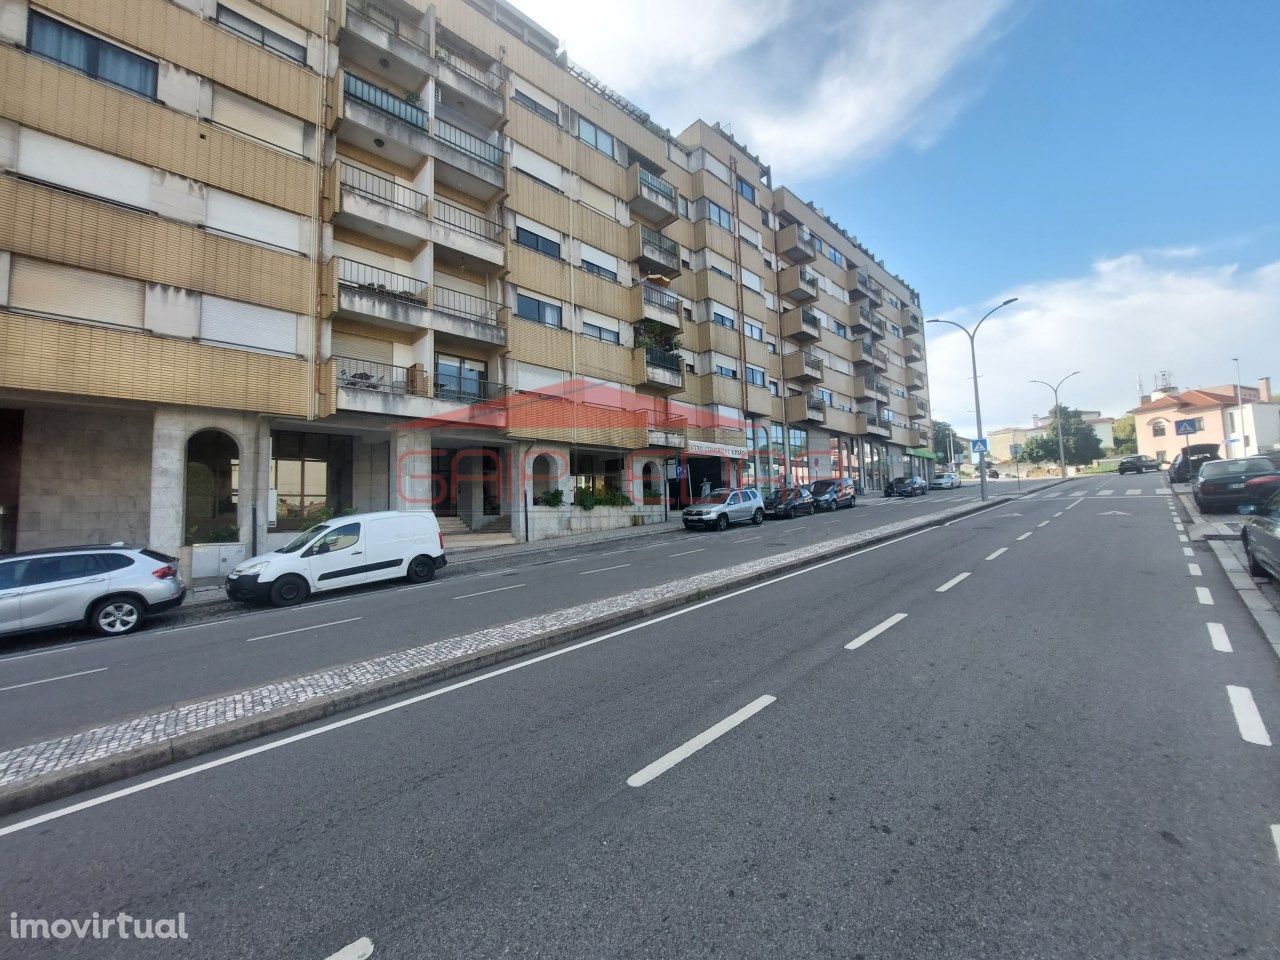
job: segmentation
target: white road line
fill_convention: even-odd
[[[1099,491],[1096,495],[1100,497],[1103,496],[1110,496],[1114,494],[1114,490],[1110,489],[1106,489]]]
[[[562,560],[549,561],[547,565],[553,565],[574,562],[578,560],[583,559],[582,557],[570,557],[572,558],[560,559]]]
[[[1040,495],[1036,493],[1031,493],[1023,496],[1021,499],[1026,500],[1034,499]]]
[[[1220,652],[1231,653],[1232,649],[1225,627],[1221,623],[1209,622],[1207,626],[1213,649]]]
[[[1132,488],[1125,491],[1126,495],[1131,496],[1136,496],[1141,494],[1142,490],[1139,488]]]
[[[680,552],[673,554],[669,555],[669,557],[677,557],[687,555],[698,552],[703,552],[707,548],[697,548],[692,550]]]
[[[757,699],[637,772],[627,779],[626,783],[632,787],[641,787],[648,783],[759,712],[777,699],[773,696],[767,694]]]
[[[457,600],[466,599],[478,596],[524,587],[526,584],[516,584],[493,589],[455,597],[453,599]]]
[[[1190,576],[1201,576],[1202,574],[1201,568],[1198,564],[1193,562],[1194,563],[1188,563],[1188,571]]]
[[[1175,521],[1175,529],[1180,532],[1185,531],[1185,526],[1180,522]]]
[[[367,960],[374,953],[374,943],[367,937],[362,937],[326,958],[326,960]]]
[[[1030,531],[1023,534],[1016,538],[1018,541],[1022,541],[1028,538],[1033,535],[1033,531]]]
[[[26,682],[3,687],[0,687],[0,692],[8,691],[76,677],[105,671],[109,668],[99,668],[46,678],[41,680]]]
[[[1182,547],[1184,556],[1191,557],[1195,555],[1193,548],[1187,547]]]
[[[1189,539],[1187,535],[1181,534],[1179,537],[1179,541],[1183,543],[1188,543]]]
[[[1196,587],[1197,597],[1200,604],[1205,605],[1214,605],[1214,601],[1209,589],[1205,587]]]
[[[756,536],[752,537],[744,538],[738,540],[732,541],[735,543],[739,543],[748,542],[756,540],[761,539],[761,536]]]
[[[1007,552],[1008,548],[1006,547],[1001,547],[985,558],[985,560],[990,561],[995,559]]]
[[[1065,508],[1069,510],[1077,506],[1083,501],[1083,496],[1082,498],[1077,499]]]
[[[606,572],[630,566],[630,563],[624,563],[622,564],[580,572],[579,575],[591,575],[603,572]]]
[[[1063,516],[1064,511],[1060,511],[1053,514],[1054,518],[1058,518],[1062,516]]]
[[[1273,842],[1276,848],[1277,854],[1280,857],[1280,824],[1270,826]]]
[[[970,572],[964,572],[949,580],[934,591],[940,593],[946,592],[965,579],[970,576]]]
[[[839,518],[835,518],[837,519],[834,519],[823,521],[823,525],[839,522]]]
[[[1271,746],[1272,742],[1249,689],[1244,687],[1228,685],[1227,691],[1241,736],[1246,742],[1262,745]]]
[[[338,621],[323,623],[279,632],[252,638],[246,638],[245,642],[253,642],[306,631],[353,622],[360,620],[363,617],[355,617]]]
[[[236,762],[422,703],[441,696],[634,632],[704,609],[812,572],[932,532],[935,528],[926,528],[794,571],[699,602],[542,654],[455,682],[446,686],[408,697],[287,736],[66,806],[0,828],[0,837],[21,832],[64,817]]]
[[[1051,491],[1044,494],[1044,499],[1049,499],[1057,497],[1061,495],[1062,491]]]
[[[898,623],[907,618],[908,614],[904,613],[899,613],[890,617],[875,627],[865,632],[846,645],[844,649],[853,650],[857,649]]]
[[[1052,521],[1048,520],[1043,520],[1045,521],[1040,522],[1037,526],[1041,528],[1048,525]]]

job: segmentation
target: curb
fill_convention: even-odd
[[[1016,497],[1002,496],[906,526],[849,543],[826,552],[782,562],[770,568],[727,579],[713,587],[689,590],[617,613],[594,618],[474,654],[420,668],[300,704],[294,704],[121,753],[0,790],[0,817],[175,763],[315,721],[458,676],[651,617],[694,602],[700,602],[801,569],[947,523],[1014,501]]]
[[[1214,541],[1209,545],[1231,584],[1277,656],[1280,657],[1280,612],[1262,592],[1234,553],[1231,544]]]

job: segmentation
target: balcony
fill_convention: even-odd
[[[784,297],[796,303],[810,303],[818,299],[818,284],[816,276],[797,264],[783,270],[779,275],[779,294]]]
[[[435,198],[432,202],[431,239],[437,246],[437,261],[454,262],[463,267],[485,272],[491,266],[505,266],[505,228],[499,223],[489,220],[472,210]]]
[[[649,447],[685,448],[687,440],[688,425],[686,417],[672,416],[656,410],[649,410],[647,416],[647,439]]]
[[[887,371],[889,366],[889,355],[886,351],[877,347],[873,350],[872,357],[872,362],[874,369],[883,372]]]
[[[826,420],[826,410],[827,406],[825,401],[818,393],[802,393],[786,397],[784,403],[787,420],[792,424],[803,423],[823,424]]]
[[[928,406],[926,402],[917,398],[913,397],[908,399],[908,419],[914,421],[927,419],[929,415]]]
[[[636,223],[632,228],[632,260],[637,266],[643,276],[659,276],[673,279],[679,276],[681,271],[680,249],[676,242],[644,224]]]
[[[336,409],[385,416],[422,417],[437,412],[431,402],[430,384],[425,369],[419,364],[408,368],[333,355],[330,359],[336,382]]]
[[[875,305],[880,305],[883,301],[883,290],[879,283],[871,278],[868,274],[857,268],[851,268],[849,272],[849,281],[846,285],[849,289],[851,298],[855,300],[869,300]]]
[[[645,220],[658,229],[664,228],[677,219],[677,193],[675,187],[649,171],[636,162],[628,168],[627,194],[633,214]]]
[[[633,314],[641,319],[663,324],[678,330],[681,328],[681,303],[678,297],[657,285],[643,282],[632,286]]]
[[[818,255],[816,246],[808,230],[800,224],[792,224],[779,231],[777,249],[784,258],[794,264],[806,264],[814,261]]]
[[[849,313],[849,324],[851,331],[860,335],[869,335],[871,331],[873,315],[866,306],[860,305],[854,308],[852,304]]]
[[[441,43],[438,34],[432,71],[445,88],[441,90],[442,97],[449,101],[451,106],[465,114],[468,119],[487,127],[499,126],[504,116],[503,79],[492,64],[487,66],[477,63],[475,54],[469,55],[462,52],[463,41],[455,47]]]
[[[432,154],[441,166],[437,166],[437,180],[486,202],[505,191],[504,151],[501,147],[435,115],[431,122]],[[500,134],[490,134],[494,138],[500,138]]]
[[[345,21],[338,36],[338,45],[343,60],[356,64],[386,77],[398,87],[415,90],[422,89],[431,73],[430,40],[428,33],[420,26],[421,12],[407,18],[381,5],[363,0],[347,0]]]
[[[401,247],[415,247],[432,238],[429,215],[431,198],[382,176],[339,162],[338,179],[338,201],[332,219],[335,224],[380,240],[389,241]]]
[[[877,359],[873,340],[868,334],[853,340],[853,346],[851,360],[854,365],[863,365],[862,373],[866,373],[866,368],[876,363]]]
[[[873,414],[861,412],[856,415],[855,423],[856,433],[888,438],[892,435],[891,427],[887,426]]]
[[[684,389],[683,360],[680,353],[650,346],[634,347],[637,387],[643,390],[665,394],[680,392]]]
[[[924,361],[924,349],[922,344],[918,341],[912,338],[906,338],[904,342],[903,351],[903,358],[906,363],[918,363]]]
[[[926,382],[925,378],[922,374],[914,373],[908,373],[905,387],[908,393],[924,390],[926,387]]]
[[[900,325],[904,334],[911,335],[920,333],[922,329],[922,318],[913,308],[904,302],[901,309],[901,316]]]
[[[822,334],[822,326],[820,318],[814,312],[802,307],[796,307],[787,310],[782,314],[780,331],[783,337],[797,344],[805,344],[814,342],[820,339]]]
[[[822,382],[824,374],[824,364],[820,358],[806,351],[801,350],[784,355],[782,359],[782,371],[784,379],[797,384],[812,384]]]
[[[887,337],[887,325],[885,320],[877,315],[873,314],[870,321],[870,334],[873,339],[878,341],[883,340]]]

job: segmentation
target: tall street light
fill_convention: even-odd
[[[1015,302],[1019,299],[1015,297],[1006,300],[990,310],[976,323],[971,331],[960,324],[949,320],[931,319],[928,323],[944,323],[957,327],[969,338],[971,354],[977,438],[979,441],[983,440],[983,433],[979,392],[979,384],[976,357],[975,337],[984,321],[998,310]],[[985,451],[979,451],[980,497],[983,501],[988,500],[987,483],[986,455]]]
[[[1062,427],[1062,419],[1058,394],[1060,387],[1068,379],[1082,372],[1076,371],[1062,378],[1056,385],[1040,380],[1031,380],[1030,382],[1044,385],[1052,390],[1054,398],[1054,417],[1056,421],[1059,451],[1060,476],[1066,478],[1065,452]]]
[[[1242,390],[1239,358],[1232,358],[1235,364],[1236,372],[1236,396],[1237,402],[1236,419],[1237,433],[1240,439],[1240,446],[1234,455],[1238,457],[1247,457],[1247,451],[1243,442],[1244,438],[1243,409]]]

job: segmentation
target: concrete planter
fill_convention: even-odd
[[[616,507],[598,506],[590,510],[567,504],[557,507],[551,507],[534,505],[529,507],[529,540],[534,541],[597,531],[621,528],[636,525],[635,517],[643,524],[663,522],[663,505],[637,505],[629,507]]]

